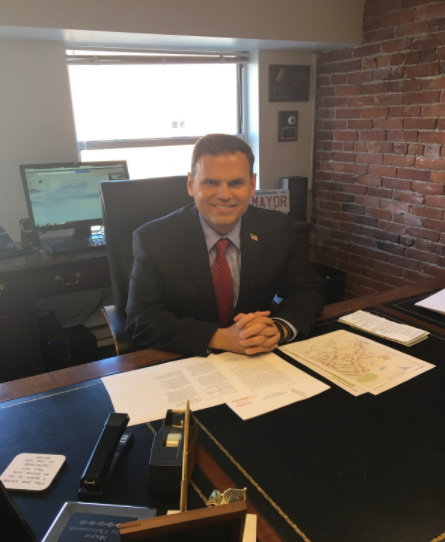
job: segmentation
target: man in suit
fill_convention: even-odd
[[[135,259],[131,276],[127,310],[127,329],[141,347],[153,347],[193,355],[205,355],[212,349],[252,354],[272,351],[277,345],[294,339],[297,334],[306,336],[323,306],[320,280],[297,245],[291,222],[283,213],[251,207],[249,202],[255,191],[256,176],[253,172],[254,156],[249,146],[234,136],[215,134],[200,138],[194,149],[187,187],[195,202],[167,216],[144,225],[134,232],[133,247]],[[277,292],[283,299],[278,308],[270,309]]]

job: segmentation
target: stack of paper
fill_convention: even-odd
[[[361,330],[381,337],[388,340],[396,342],[409,347],[427,338],[429,333],[423,330],[406,325],[397,323],[364,311],[357,311],[346,316],[340,317],[339,322],[344,323]]]
[[[428,363],[347,331],[340,330],[326,335],[280,347],[282,351],[298,361],[356,396],[366,392],[376,395],[392,388],[434,367],[434,365]]]
[[[415,303],[415,305],[437,312],[445,315],[445,289],[444,289],[432,295],[419,302]]]
[[[102,380],[109,394],[116,412],[127,412],[130,417],[130,426],[163,418],[168,409],[183,409],[188,398],[193,411],[226,403],[243,419],[248,419],[310,397],[328,389],[328,386],[303,372],[272,353],[252,357],[239,354],[226,353],[219,355],[211,355],[207,358],[194,357],[126,373],[104,377]]]

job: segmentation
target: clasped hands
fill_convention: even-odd
[[[269,352],[275,349],[278,345],[281,335],[276,323],[269,317],[270,311],[257,312],[247,314],[241,313],[235,316],[234,320],[234,324],[227,328],[219,328],[210,341],[209,348],[218,350],[222,350],[251,355],[259,353]]]

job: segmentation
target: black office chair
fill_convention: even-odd
[[[118,355],[124,354],[138,350],[136,345],[125,329],[126,314],[125,310],[127,302],[130,276],[133,264],[132,239],[133,231],[145,223],[169,214],[194,201],[188,194],[186,186],[187,176],[170,177],[137,180],[115,181],[103,181],[100,186],[106,242],[115,305],[103,307],[102,311],[110,328]]]

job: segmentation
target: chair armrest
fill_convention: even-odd
[[[136,344],[130,336],[126,329],[126,316],[119,308],[113,305],[114,306],[106,306],[102,308],[102,312],[106,320],[112,334],[117,356],[137,351],[137,347]]]

